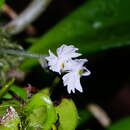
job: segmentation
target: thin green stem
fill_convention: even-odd
[[[38,54],[34,54],[27,52],[23,50],[16,49],[10,48],[5,48],[1,47],[0,50],[0,54],[5,54],[18,56],[27,57],[34,58],[38,59],[42,67],[42,68],[46,68],[47,67],[47,63],[45,57],[46,59],[46,55]]]
[[[52,86],[55,87],[56,87],[56,85],[60,82],[60,78],[57,76],[53,81]]]
[[[59,85],[60,79],[58,76],[56,77],[55,78],[53,81],[51,86],[49,90],[49,94],[51,95],[55,87],[57,87],[58,83]]]
[[[7,93],[13,83],[14,83],[15,79],[14,77],[13,79],[8,82],[8,83],[4,85],[0,91],[0,99]]]
[[[35,58],[39,58],[37,59],[41,58],[45,58],[46,56],[45,55],[37,54],[33,54],[22,50],[18,50],[7,48],[0,48],[0,54],[6,54],[19,56],[30,57]]]

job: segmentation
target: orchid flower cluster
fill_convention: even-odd
[[[78,48],[76,48],[72,45],[63,45],[57,49],[57,57],[50,49],[49,52],[49,56],[45,58],[48,62],[49,69],[60,74],[61,76],[62,72],[64,74],[63,77],[62,76],[64,86],[67,86],[67,89],[68,93],[72,93],[71,92],[75,93],[75,89],[76,89],[81,92],[83,92],[83,90],[80,81],[80,77],[85,76],[91,75],[90,74],[91,72],[83,65],[89,60],[85,59],[77,59],[77,57],[81,56],[81,54],[76,52],[77,50],[78,52]]]

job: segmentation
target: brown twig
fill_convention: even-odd
[[[50,4],[51,0],[32,0],[30,4],[21,12],[23,13],[21,13],[13,20],[4,26],[3,29],[13,35],[15,35],[23,31],[27,26],[38,18],[43,11],[45,11],[49,4]]]
[[[2,8],[3,12],[7,14],[11,19],[15,19],[18,15],[9,5],[5,4],[4,4]],[[26,30],[27,32],[28,33],[32,35],[36,34],[37,31],[36,30],[32,25],[28,25]]]

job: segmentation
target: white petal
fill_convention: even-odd
[[[57,48],[57,54],[58,56],[62,55],[62,54],[64,50],[65,46],[64,43],[61,47]]]
[[[65,62],[64,69],[64,71],[69,72],[67,71],[72,71],[75,67],[74,61],[72,60],[67,60],[69,61]]]
[[[64,70],[64,71],[68,72],[69,71],[80,71],[83,67],[83,65],[89,60],[85,59],[77,59],[73,60],[69,60],[65,63]]]
[[[67,86],[68,93],[71,93],[71,90],[74,94],[75,93],[75,89],[76,89],[81,92],[83,92],[82,85],[81,87],[80,80],[80,76],[73,72],[68,72],[70,73],[65,74],[62,79],[63,79],[63,82],[64,86]]]
[[[78,62],[76,63],[81,65],[79,66],[82,66],[89,60],[85,59],[76,59],[73,61]]]
[[[51,61],[58,58],[54,55],[53,51],[52,53],[50,49],[49,51],[49,55],[51,56],[46,57],[46,60],[50,62],[53,62]]]
[[[65,60],[78,57],[79,56],[81,56],[81,54],[76,52],[78,49],[79,48],[76,48],[72,45],[67,45],[69,46],[65,45],[62,45],[61,47],[57,49],[58,58],[59,57],[63,57]]]
[[[77,78],[75,79],[77,79],[75,83],[75,86],[78,91],[83,92],[83,91],[80,81],[80,76],[78,75],[76,75]]]
[[[61,73],[60,72],[60,67],[58,65],[58,59],[49,49],[49,52],[50,56],[46,57],[47,62],[48,60],[48,65],[50,69],[51,70],[55,72]]]

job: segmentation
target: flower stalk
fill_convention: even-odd
[[[23,50],[17,50],[19,49],[15,50],[17,49],[7,48],[0,48],[0,54],[6,54],[18,56],[28,57],[35,58],[39,58],[37,59],[41,58],[45,59],[44,58],[47,56],[39,54],[34,54],[27,52]]]

